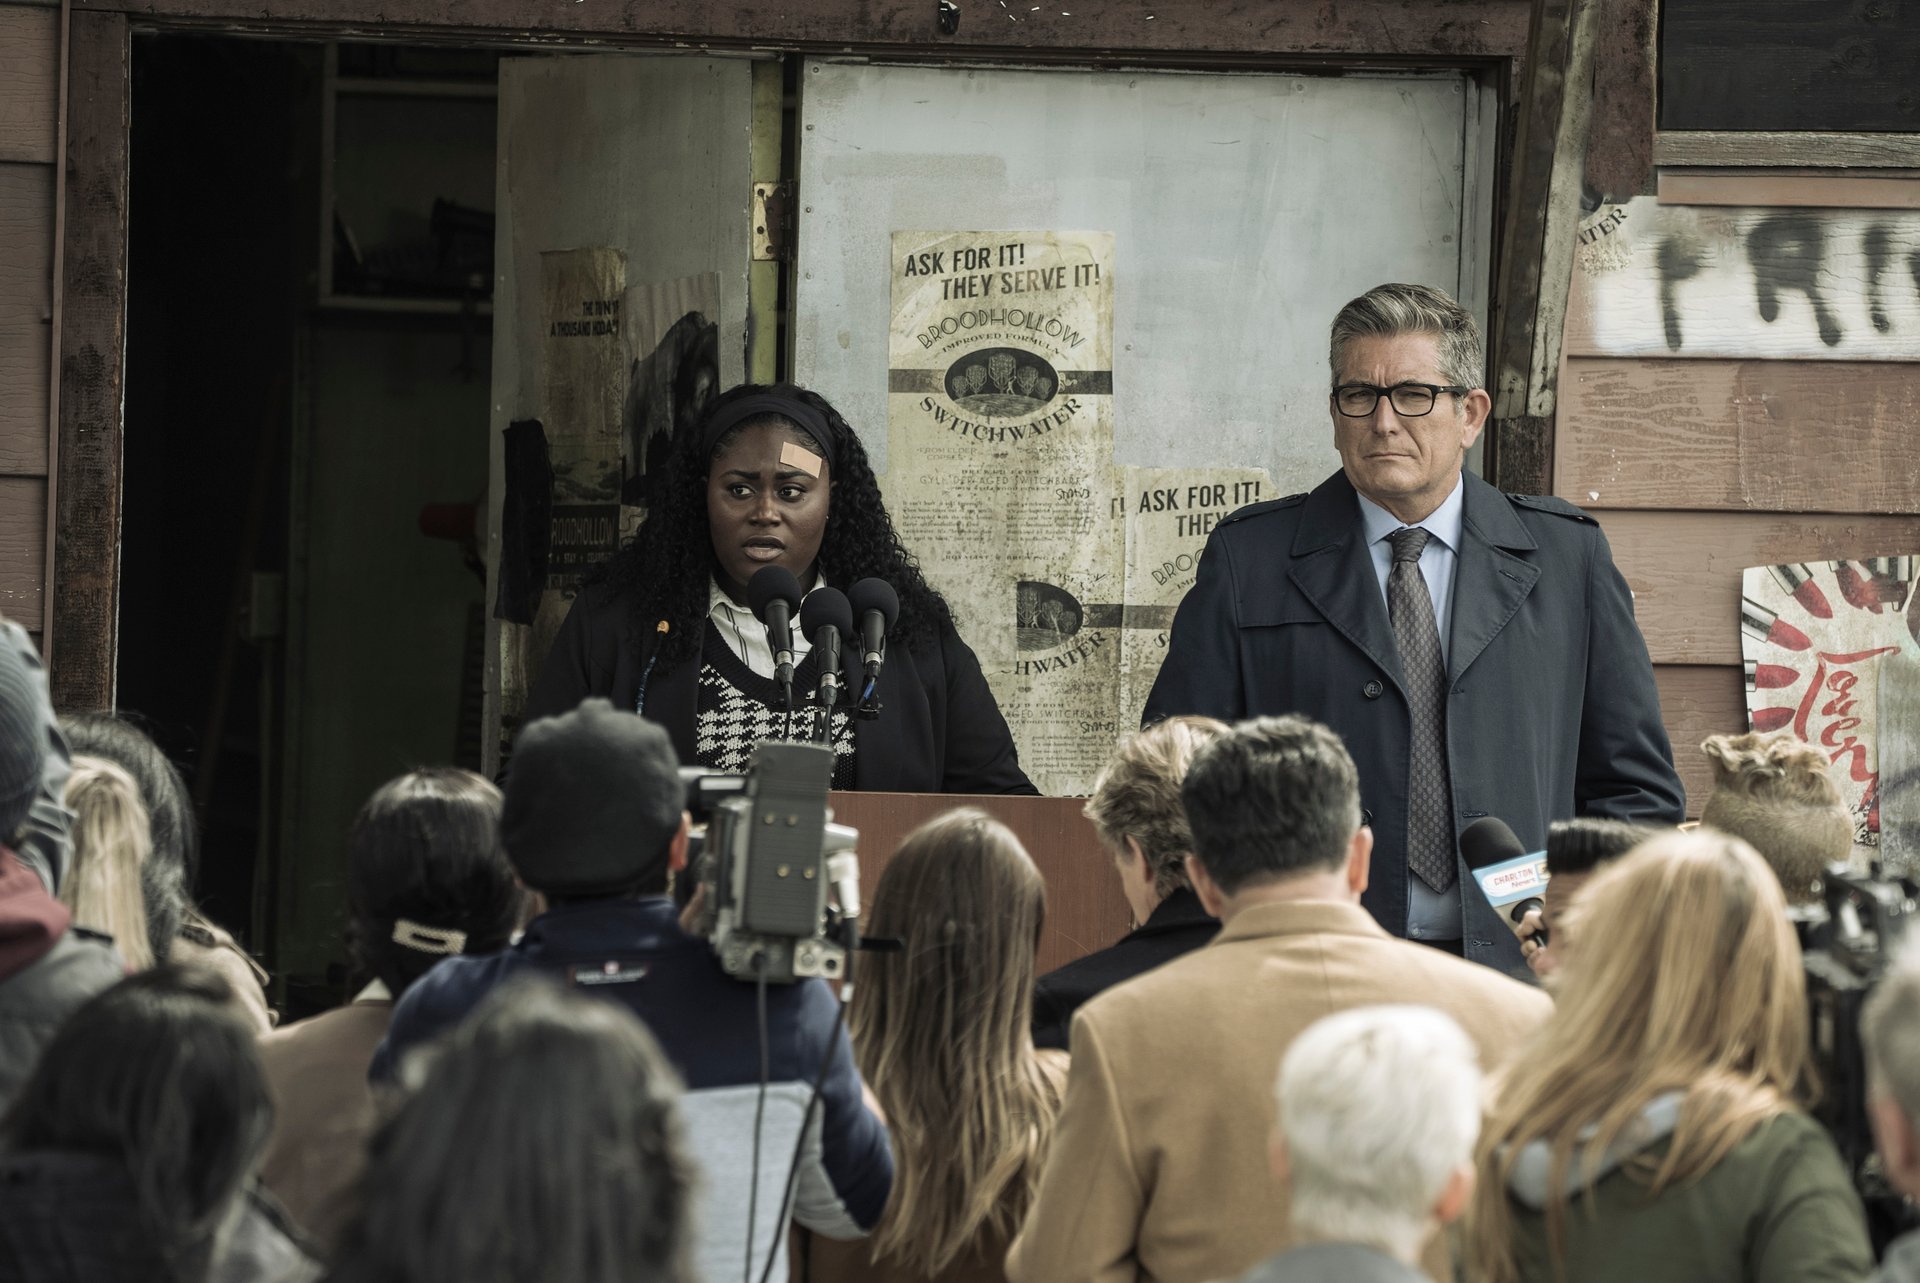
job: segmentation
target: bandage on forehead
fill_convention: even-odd
[[[840,448],[839,436],[825,415],[815,407],[797,398],[775,393],[756,393],[727,403],[709,417],[702,431],[702,450],[705,457],[710,459],[716,447],[726,434],[742,424],[758,418],[777,417],[788,420],[812,437],[826,454],[826,462],[838,471]]]

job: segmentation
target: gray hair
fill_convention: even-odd
[[[1355,337],[1393,337],[1406,334],[1433,334],[1438,341],[1438,361],[1441,377],[1453,384],[1470,388],[1484,387],[1484,347],[1475,317],[1439,288],[1414,284],[1390,283],[1377,286],[1344,305],[1332,323],[1329,354],[1332,380],[1339,381],[1345,344]]]
[[[1431,1209],[1454,1172],[1471,1164],[1481,1124],[1481,1077],[1473,1044],[1453,1019],[1432,1007],[1393,1005],[1352,1009],[1319,1020],[1295,1039],[1283,1058],[1276,1085],[1277,1125],[1288,1150],[1292,1225],[1297,1241],[1366,1244],[1407,1260],[1417,1258],[1426,1236]]]
[[[1871,993],[1862,1011],[1860,1035],[1873,1091],[1891,1098],[1914,1125],[1920,1128],[1920,948],[1909,946],[1903,950]]]

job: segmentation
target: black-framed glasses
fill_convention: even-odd
[[[1387,388],[1364,383],[1348,383],[1335,386],[1332,390],[1332,398],[1336,408],[1343,416],[1361,418],[1372,415],[1382,395],[1387,397],[1395,412],[1402,417],[1421,417],[1431,413],[1440,393],[1461,395],[1473,390],[1465,386],[1406,382]]]

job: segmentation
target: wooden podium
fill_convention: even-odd
[[[1084,798],[1049,798],[1015,795],[967,795],[837,792],[829,795],[834,821],[858,829],[862,901],[870,905],[885,865],[907,834],[928,820],[961,806],[979,808],[1008,826],[1021,840],[1042,874],[1047,888],[1046,918],[1036,962],[1040,974],[1113,943],[1128,931],[1131,915],[1111,859],[1100,845],[1092,825],[1082,814]]]

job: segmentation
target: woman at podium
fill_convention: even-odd
[[[795,385],[741,385],[715,399],[698,430],[677,441],[659,503],[635,536],[588,578],[556,636],[526,704],[524,721],[567,711],[594,694],[641,713],[666,728],[683,762],[740,772],[758,742],[806,735],[810,709],[784,707],[767,630],[748,603],[747,582],[764,566],[782,566],[806,592],[876,577],[892,587],[900,602],[871,701],[878,715],[863,718],[844,705],[831,712],[835,788],[899,792],[1033,793],[1004,720],[971,649],[959,637],[944,599],[928,585],[894,530],[863,447],[854,431],[823,397]],[[795,612],[792,628],[795,703],[803,703],[819,685],[818,661]],[[847,647],[855,671],[860,655]]]

